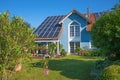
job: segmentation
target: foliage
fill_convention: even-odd
[[[80,50],[83,50],[79,47],[77,47],[76,50],[76,52],[80,52]]]
[[[103,75],[105,69],[112,65],[119,65],[120,67],[120,60],[114,61],[110,60],[107,58],[104,60],[100,60],[96,61],[95,66],[94,66],[92,71],[91,74],[93,76],[94,80],[101,80],[101,75]],[[111,72],[113,70],[112,68]],[[106,78],[105,80],[107,80]],[[105,73],[106,73],[106,72],[105,71]],[[113,71],[113,73],[114,73],[114,72]],[[109,74],[109,73],[108,72],[108,74]],[[104,75],[105,77],[105,74]],[[103,78],[103,80],[104,80],[104,79]],[[110,78],[110,80],[111,80],[111,79]],[[113,80],[114,80],[114,79],[113,78]]]
[[[61,43],[59,46],[59,51],[61,52],[63,48],[63,45]]]
[[[56,47],[57,47],[55,43],[50,43],[48,47],[49,51],[51,56],[54,57],[55,55],[55,51]]]
[[[116,4],[114,7],[114,8],[111,9],[113,10],[120,10],[120,4]]]
[[[90,52],[85,50],[85,51],[82,52],[82,55],[87,56],[91,56]]]
[[[116,54],[120,54],[120,48],[119,44],[120,46],[119,40],[120,42],[120,10],[116,10],[109,12],[103,16],[99,18],[99,19],[93,26],[91,32],[91,36],[93,41],[93,45],[97,47],[98,48],[102,49],[105,53],[112,54],[110,53]]]
[[[83,50],[82,53],[82,55],[87,56],[102,56],[102,54],[100,50]]]
[[[11,76],[13,76],[12,72],[13,74],[15,67],[15,66],[19,64],[20,63],[22,63],[22,59],[26,59],[30,55],[26,53],[29,53],[32,48],[33,50],[34,44],[35,35],[33,34],[32,33],[33,29],[31,29],[27,23],[20,17],[14,17],[10,19],[9,18],[9,13],[7,12],[3,13],[5,14],[0,14],[0,80],[6,80],[10,79]]]
[[[44,45],[41,43],[37,43],[36,46],[36,50],[40,50],[38,51],[38,55],[39,53],[43,53],[46,52],[46,45]]]
[[[120,67],[120,60],[117,60],[113,62],[113,65],[119,65]]]
[[[64,50],[66,49],[62,49],[61,54],[62,56],[66,56],[67,54],[68,53]]]
[[[91,50],[89,51],[91,55],[92,56],[102,56],[103,55],[101,50]]]
[[[101,80],[120,80],[120,66],[118,65],[112,65],[110,66],[105,68],[102,73],[101,76]]]
[[[79,47],[77,47],[76,50],[77,54],[80,55],[81,55],[81,52],[79,51],[83,50]]]
[[[113,62],[108,59],[104,59],[106,60],[100,60],[96,61],[96,62],[91,73],[91,75],[94,79],[95,80],[101,80],[101,73],[103,72],[104,68],[105,68],[111,65]]]

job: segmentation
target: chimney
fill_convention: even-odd
[[[87,16],[89,20],[90,17],[90,8],[87,8]]]

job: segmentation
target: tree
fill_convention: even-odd
[[[111,9],[113,10],[120,10],[120,4],[116,4],[114,7],[114,8]]]
[[[98,48],[102,49],[105,53],[108,53],[108,55],[114,54],[117,55],[117,58],[120,54],[120,10],[114,10],[110,12],[109,12],[100,18],[93,26],[91,32],[91,36],[93,41],[93,45],[94,45]]]
[[[34,44],[35,36],[36,35],[32,34],[33,29],[31,28],[30,27],[21,17],[13,17],[11,20],[9,17],[9,13],[7,12],[3,13],[5,14],[0,14],[0,80],[10,80],[10,79],[13,75],[13,74],[15,71],[16,66],[17,66],[22,63],[22,60],[27,58],[28,57],[31,50],[32,49],[34,48]]]
[[[55,51],[56,47],[57,47],[55,43],[50,43],[48,47],[51,57],[54,57],[55,55]]]

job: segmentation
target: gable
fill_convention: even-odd
[[[60,24],[64,22],[64,20],[65,20],[70,16],[73,14],[77,14],[78,15],[84,19],[89,23],[91,23],[89,19],[82,14],[80,13],[76,10],[73,10],[67,14],[59,23]]]
[[[74,21],[78,22],[81,26],[83,28],[84,26],[85,28],[88,23],[86,20],[86,19],[79,15],[75,13],[72,14],[63,21],[63,25],[62,26],[63,28],[69,26],[70,23]]]

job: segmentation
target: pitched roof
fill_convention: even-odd
[[[76,13],[82,17],[88,22],[88,26],[86,28],[87,31],[91,31],[92,26],[96,21],[97,20],[98,20],[100,16],[104,15],[105,14],[101,12],[99,13],[94,13],[90,14],[90,18],[88,20],[87,15],[88,14],[82,14],[75,10],[72,10],[72,11],[67,14],[68,15],[54,16],[50,16],[45,19],[42,23],[33,33],[38,34],[38,38],[37,36],[36,40],[59,40],[60,36],[62,33],[62,27],[61,23],[68,17],[73,13]]]
[[[72,14],[75,13],[82,17],[83,18],[89,23],[91,23],[91,21],[85,16],[76,10],[74,9],[71,11],[59,22],[60,24],[67,18]]]
[[[60,16],[50,16],[45,19],[42,23],[33,33],[38,34],[38,38],[35,40],[58,40],[60,37],[62,30],[62,26],[59,24],[58,24],[60,20],[62,20],[64,17],[64,15]]]
[[[107,13],[105,12],[97,12],[95,13],[94,13],[96,21],[97,20],[102,16]]]

